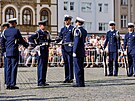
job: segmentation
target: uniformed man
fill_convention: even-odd
[[[108,47],[109,59],[109,75],[107,76],[114,76],[112,75],[117,76],[118,74],[118,52],[120,48],[120,38],[119,31],[115,29],[115,22],[114,21],[110,21],[109,23],[110,27],[110,29],[107,33],[106,35],[106,39],[104,45],[104,50],[106,47],[108,43]],[[113,60],[114,62],[114,74],[113,71]]]
[[[35,44],[37,49],[37,47],[39,48],[38,55],[38,65],[37,69],[38,79],[38,86],[45,86],[50,85],[46,83],[47,68],[48,60],[49,49],[47,48],[49,48],[49,44],[51,41],[50,37],[50,33],[47,31],[45,25],[46,27],[46,23],[47,19],[43,21],[41,21],[37,24],[39,24],[39,30],[37,30],[35,34],[30,37],[29,36],[29,40],[30,42]]]
[[[58,37],[57,42],[60,42],[62,39],[62,45],[63,43],[62,48],[62,53],[64,62],[65,70],[65,79],[63,83],[72,83],[73,81],[74,76],[73,73],[73,55],[72,57],[73,51],[73,41],[74,37],[72,31],[73,27],[74,28],[71,24],[72,16],[66,15],[65,14],[65,18],[64,21],[65,25],[61,30],[59,34],[59,39]]]
[[[76,85],[73,85],[73,87],[85,87],[84,78],[84,65],[85,49],[85,45],[84,45],[87,34],[87,31],[81,26],[83,25],[85,20],[79,17],[77,17],[76,20],[76,26],[73,31],[74,33],[74,41],[73,50],[73,54],[74,68],[76,81]]]
[[[3,54],[4,60],[4,73],[5,83],[6,85],[6,78],[7,68],[7,64],[6,55]],[[8,27],[9,29],[9,22],[8,24],[7,22],[2,25],[2,26],[4,29],[2,33],[3,36],[4,32]]]
[[[127,48],[127,54],[129,67],[129,71],[128,76],[130,77],[134,74],[135,77],[135,47],[134,49],[135,45],[135,39],[134,24],[132,23],[128,23],[128,32],[125,36],[124,41],[124,50],[126,51]]]
[[[18,89],[20,88],[16,86],[17,69],[18,65],[19,55],[18,44],[22,44],[23,46],[28,47],[29,44],[23,40],[23,39],[19,30],[15,28],[17,24],[17,19],[15,18],[11,19],[9,19],[8,22],[10,26],[9,28],[5,30],[2,36],[2,50],[5,55],[6,55],[7,63],[6,78],[6,82],[7,88],[5,89]]]

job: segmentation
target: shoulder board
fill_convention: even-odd
[[[81,30],[79,28],[75,28],[74,32],[74,36],[77,36],[81,37],[82,35]]]

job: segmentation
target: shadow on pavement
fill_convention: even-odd
[[[59,97],[45,98],[36,98],[36,96],[34,95],[29,96],[31,95],[26,96],[22,95],[23,96],[3,96],[1,97],[0,95],[0,98],[8,98],[8,100],[5,101],[29,101],[29,100],[34,101],[47,100],[63,100],[69,98],[67,97]],[[24,97],[30,97],[30,98],[22,98]],[[32,98],[32,97],[30,96],[35,96],[35,97]],[[6,100],[0,100],[0,101],[4,101]]]
[[[120,79],[106,80],[92,80],[86,81],[86,87],[90,87],[103,86],[116,86],[129,85],[135,85],[135,83],[131,82],[128,81],[134,80],[135,80],[135,79],[129,79],[125,78],[127,79]]]

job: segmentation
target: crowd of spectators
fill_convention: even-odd
[[[105,38],[105,36],[104,35],[100,36],[94,34],[90,36],[89,35],[86,39],[85,48],[86,55],[85,62],[84,64],[86,68],[93,67],[103,67],[103,52],[102,48],[104,44]],[[27,49],[20,45],[19,48],[20,55],[19,58],[19,64],[22,66],[32,67],[36,67],[37,66],[37,62],[38,54],[37,52],[31,44]],[[57,45],[53,43],[51,45],[50,43],[49,52],[49,56],[48,60],[49,64],[47,64],[51,67],[60,67],[60,66],[62,67],[64,62],[62,56],[62,54],[61,45]],[[124,57],[122,53],[123,52],[119,53],[119,58],[118,60],[121,64],[121,66],[124,66]],[[23,38],[28,42],[28,37]],[[123,39],[121,42],[122,48],[123,46]],[[106,53],[109,53],[107,52],[108,48],[105,49]],[[108,60],[108,57],[106,57],[106,60]]]

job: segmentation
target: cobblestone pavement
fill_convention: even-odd
[[[85,73],[86,87],[78,88],[74,88],[73,89],[72,84],[63,84],[62,82],[64,79],[64,70],[61,66],[61,68],[49,68],[48,70],[47,81],[50,85],[43,88],[39,87],[37,87],[37,81],[36,68],[24,68],[20,67],[18,70],[17,86],[19,86],[20,90],[6,90],[4,84],[3,69],[0,69],[0,101],[48,101],[135,101],[135,77],[126,77],[126,73],[124,68],[120,68],[119,75],[118,77],[105,77],[103,74],[103,69],[101,68],[89,68],[85,69]]]

